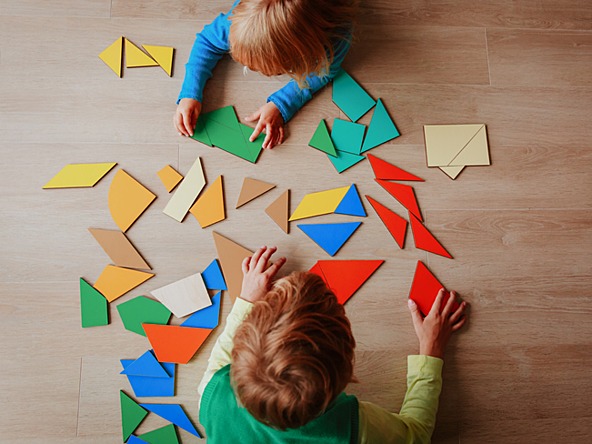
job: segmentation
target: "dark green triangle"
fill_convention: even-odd
[[[311,139],[307,145],[320,150],[328,154],[333,156],[337,156],[337,154],[324,120],[321,120]]]
[[[108,304],[106,298],[97,290],[88,283],[82,278],[80,278],[80,295],[81,317],[81,323],[83,328],[108,325],[109,324],[108,313]]]
[[[144,434],[137,436],[141,439],[145,441],[150,444],[178,444],[179,442],[177,434],[175,428],[173,424],[168,425]]]
[[[120,399],[121,413],[122,427],[123,441],[125,442],[148,414],[146,410],[140,406],[131,398],[122,391],[120,391]]]
[[[248,126],[241,123],[240,127],[248,149],[248,154],[243,158],[253,163],[256,162],[262,150],[262,146],[266,135],[262,133],[252,142],[248,141],[254,129]]]
[[[239,122],[234,109],[233,106],[227,106],[204,114],[204,117],[206,117],[208,122],[214,121],[222,125],[238,131]]]
[[[116,306],[126,329],[146,337],[142,324],[157,324],[164,325],[168,323],[171,313],[164,305],[159,302],[144,296],[139,296]]]
[[[201,115],[198,119],[195,127],[193,136],[191,138],[205,144],[209,146],[213,146],[207,131],[206,129],[207,119],[207,115]]]

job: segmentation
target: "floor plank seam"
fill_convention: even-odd
[[[484,28],[485,34],[485,45],[487,62],[488,72],[489,85],[492,86],[491,67],[490,60],[490,56],[488,44],[488,36],[487,27]]]
[[[81,356],[80,361],[79,384],[79,388],[78,403],[77,407],[76,428],[76,435],[78,438],[79,434],[79,424],[80,414],[81,394],[82,370],[83,364],[83,359]]]

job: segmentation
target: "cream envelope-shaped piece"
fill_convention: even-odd
[[[490,165],[486,128],[484,124],[468,124],[466,125],[425,125],[424,130],[426,146],[427,164],[430,167],[453,167],[476,166]],[[448,171],[444,168],[442,170],[452,177],[458,175],[462,169],[452,168]]]

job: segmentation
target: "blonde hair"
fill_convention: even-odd
[[[359,0],[242,0],[235,8],[230,18],[230,52],[233,59],[251,69],[267,76],[287,74],[296,80],[301,87],[306,85],[306,78],[309,74],[324,75],[328,74],[330,66],[333,61],[333,46],[338,39],[350,39]]]
[[[342,306],[320,277],[313,274],[300,272],[292,274],[277,281],[263,299],[255,303],[251,312],[236,331],[232,354],[231,381],[239,402],[259,421],[281,430],[300,427],[322,414],[353,378],[353,366],[355,342],[349,321]]]

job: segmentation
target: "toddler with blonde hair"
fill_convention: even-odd
[[[344,308],[319,276],[309,273],[295,273],[271,283],[287,259],[281,258],[269,266],[269,261],[277,248],[262,247],[244,261],[242,290],[230,313],[224,330],[217,340],[198,390],[201,395],[199,416],[210,444],[223,443],[429,443],[434,427],[442,381],[441,375],[443,354],[450,335],[464,325],[466,302],[453,311],[455,296],[454,291],[443,308],[442,303],[445,292],[441,290],[428,316],[423,318],[415,304],[409,306],[420,345],[420,355],[408,356],[407,392],[399,414],[392,413],[372,403],[364,402],[344,393],[347,384],[355,381],[353,374],[355,341]]]
[[[181,136],[192,136],[198,118],[201,113],[204,87],[218,61],[227,54],[250,70],[259,72],[266,76],[272,76],[286,74],[292,78],[290,82],[267,98],[267,103],[244,120],[251,122],[258,121],[250,138],[251,142],[262,132],[266,133],[262,148],[267,149],[284,142],[284,125],[319,90],[333,79],[350,47],[353,21],[356,14],[359,0],[237,0],[228,13],[221,14],[198,34],[186,66],[185,79],[177,102],[178,106],[174,118],[174,125]]]

